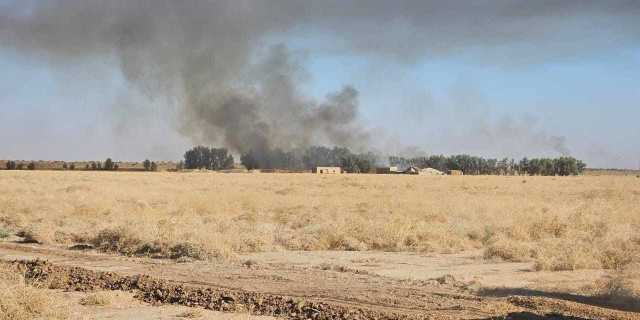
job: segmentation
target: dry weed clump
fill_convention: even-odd
[[[0,320],[28,320],[37,318],[46,319],[67,319],[69,316],[68,306],[63,303],[45,291],[27,285],[24,278],[15,270],[4,265],[0,265]]]
[[[80,299],[79,304],[86,306],[107,306],[111,305],[114,293],[110,292],[95,292],[97,293],[92,293]]]
[[[534,255],[535,261],[535,266],[536,270],[542,270],[559,271],[583,269],[596,269],[602,267],[599,260],[600,256],[598,249],[585,242],[579,240],[571,241],[571,239],[546,239],[541,241]]]
[[[132,231],[125,227],[120,227],[111,229],[105,229],[101,231],[94,237],[88,240],[95,248],[101,251],[121,254],[129,256],[146,256],[154,258],[159,258],[182,259],[186,258],[198,260],[204,260],[208,258],[208,253],[198,245],[187,242],[183,242],[172,245],[158,241],[149,242],[145,242],[141,239]]]
[[[603,299],[612,305],[629,309],[636,312],[640,311],[640,262],[635,261],[622,268],[617,270],[610,276],[604,279],[596,281],[595,286],[595,295]],[[640,250],[637,253],[640,258]]]
[[[200,318],[204,316],[204,312],[200,309],[193,308],[185,311],[177,315],[175,317],[192,319]]]
[[[108,252],[119,253],[125,255],[133,255],[142,250],[147,250],[149,245],[143,244],[141,239],[140,239],[129,229],[125,227],[119,227],[117,228],[100,230],[97,235],[88,241],[96,248],[102,251]]]
[[[23,231],[27,238],[46,244],[90,243],[100,250],[128,255],[180,259],[229,258],[239,253],[278,250],[371,250],[450,253],[484,248],[486,258],[513,261],[533,261],[541,270],[561,270],[583,268],[618,268],[628,262],[634,237],[640,230],[640,187],[635,177],[616,176],[582,177],[527,177],[527,184],[519,177],[468,176],[460,179],[443,176],[353,175],[320,176],[307,174],[218,174],[201,172],[140,174],[119,172],[56,172],[42,171],[30,174],[17,171],[0,171],[0,228]]]
[[[505,261],[518,262],[526,262],[531,261],[536,254],[535,247],[530,243],[515,241],[503,235],[491,237],[488,241],[484,254],[484,259],[495,259],[497,258]]]

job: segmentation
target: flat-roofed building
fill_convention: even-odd
[[[341,174],[342,172],[342,168],[340,167],[316,167],[313,171],[313,173],[320,174]]]

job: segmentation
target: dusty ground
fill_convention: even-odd
[[[187,319],[216,320],[268,320],[276,318],[263,316],[254,316],[244,313],[225,313],[208,310],[201,308],[191,308],[182,306],[170,305],[154,305],[140,301],[135,298],[133,293],[118,291],[107,293],[111,298],[110,303],[104,306],[96,305],[83,305],[81,301],[93,293],[81,292],[73,292],[48,289],[48,294],[57,296],[67,302],[67,306],[69,310],[69,319],[74,320],[100,320],[104,319],[117,320],[126,320],[130,319],[147,320],[176,320]]]
[[[195,305],[217,310],[239,312],[246,317],[249,309],[255,314],[269,315],[295,319],[313,316],[319,319],[338,319],[347,312],[362,319],[498,319],[502,317],[513,319],[638,319],[640,307],[624,312],[602,300],[578,293],[583,287],[602,275],[603,271],[558,272],[537,272],[527,263],[488,263],[474,253],[455,255],[422,255],[402,253],[322,252],[250,254],[234,262],[221,263],[201,262],[177,263],[165,260],[130,258],[102,254],[92,251],[80,252],[34,244],[21,244],[5,241],[0,243],[0,260],[5,262],[20,261],[33,279],[56,278],[57,286],[69,290],[88,291],[110,289],[129,290],[148,303]],[[117,319],[129,316],[173,319],[182,309],[165,306],[159,309],[136,301],[123,306],[97,307],[93,306],[77,307],[72,311],[88,317]],[[61,293],[75,299],[86,293]],[[27,262],[45,259],[49,262]],[[553,318],[553,314],[565,316]]]

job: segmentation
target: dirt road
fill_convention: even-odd
[[[474,282],[456,280],[454,276],[445,276],[434,279],[421,279],[417,277],[402,279],[364,268],[356,268],[358,263],[372,265],[371,260],[355,256],[351,264],[330,264],[331,259],[322,258],[323,264],[315,265],[312,258],[302,259],[295,263],[279,260],[271,255],[256,255],[234,262],[217,263],[209,262],[176,263],[171,261],[131,258],[102,254],[91,251],[72,251],[62,248],[7,242],[0,242],[0,262],[22,265],[29,279],[55,282],[57,287],[70,290],[114,290],[133,291],[140,300],[156,304],[173,304],[204,307],[211,310],[230,312],[248,312],[255,315],[277,316],[293,319],[576,319],[640,319],[640,314],[611,309],[560,299],[544,297],[497,295],[478,295],[473,286]]]

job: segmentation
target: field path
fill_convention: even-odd
[[[236,263],[195,262],[178,264],[167,260],[140,259],[101,254],[92,251],[82,252],[31,244],[0,242],[0,262],[18,264],[25,268],[27,277],[36,280],[57,281],[62,288],[74,290],[110,289],[115,290],[136,291],[138,298],[151,303],[166,303],[205,307],[214,310],[233,312],[250,312],[257,315],[271,315],[294,319],[548,319],[639,319],[638,313],[623,312],[555,299],[524,297],[507,297],[497,298],[476,296],[455,280],[446,281],[401,280],[353,270],[325,270],[319,268],[261,264],[240,261]]]

